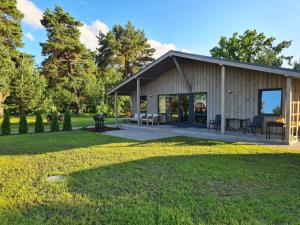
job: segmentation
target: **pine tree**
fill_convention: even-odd
[[[68,110],[70,105],[74,105],[75,110],[80,113],[83,103],[88,95],[87,90],[89,85],[97,83],[96,74],[97,76],[97,68],[94,61],[94,57],[92,53],[84,47],[84,46],[80,41],[80,33],[79,29],[82,25],[82,23],[71,16],[60,7],[56,5],[54,11],[47,9],[44,13],[41,23],[45,28],[47,32],[48,40],[41,44],[43,56],[47,57],[42,64],[42,72],[48,82],[48,89],[53,90],[54,98],[59,99],[63,98],[61,94],[68,96],[72,95],[74,98],[68,98],[69,102],[64,103],[64,110]],[[63,91],[56,92],[56,90],[65,90]]]
[[[19,126],[19,132],[20,134],[24,134],[28,133],[28,126],[26,116],[23,112],[20,117]]]
[[[23,15],[17,8],[17,4],[16,0],[1,0],[0,3],[0,65],[0,116],[4,115],[3,114],[3,106],[6,99],[10,94],[10,83],[11,77],[16,71],[15,65],[16,59],[20,53],[17,49],[18,48],[23,46],[22,39],[22,35],[21,22]]]
[[[59,131],[59,124],[58,117],[57,113],[54,113],[53,116],[51,124],[51,131]]]
[[[35,133],[40,133],[44,132],[44,125],[42,116],[40,112],[37,112],[36,114],[35,129]]]
[[[63,130],[66,131],[72,130],[71,116],[69,111],[66,111],[64,114]]]
[[[152,56],[155,50],[156,49],[151,48],[145,35],[144,31],[135,28],[130,21],[124,26],[116,24],[111,31],[106,34],[100,33],[98,37],[99,46],[97,54],[97,61],[98,67],[103,68],[112,67],[116,68],[123,74],[123,78],[130,76],[137,72],[143,67],[154,60]]]
[[[1,134],[4,135],[9,135],[11,132],[10,121],[10,117],[8,112],[6,112],[5,111],[4,116],[1,127]]]

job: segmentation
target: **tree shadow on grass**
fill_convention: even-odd
[[[113,144],[114,147],[140,147],[151,146],[153,145],[162,147],[183,146],[210,146],[234,144],[235,143],[229,143],[218,141],[187,137],[179,136],[181,137],[174,137],[145,141],[137,141],[115,137],[103,134],[84,131],[79,131],[63,132],[50,132],[39,134],[13,135],[0,137],[0,155],[31,155],[48,153],[73,149],[78,148],[85,148],[95,146],[100,146],[109,144]]]
[[[117,164],[73,173],[67,179],[70,192],[87,196],[99,207],[99,213],[103,215],[102,219],[104,224],[142,224],[137,222],[149,221],[145,224],[238,224],[242,223],[249,224],[280,224],[293,223],[299,221],[299,212],[300,203],[294,200],[300,197],[299,179],[300,159],[300,154],[269,154],[247,155],[204,155],[157,157]]]
[[[57,132],[50,132],[38,134],[13,135],[0,137],[0,155],[31,155],[47,153],[72,149],[90,147],[99,145],[103,145],[113,143],[128,143],[133,141],[115,137],[113,137],[97,133],[93,133],[84,131],[72,131],[66,132],[61,131]]]

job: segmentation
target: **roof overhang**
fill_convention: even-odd
[[[281,75],[285,76],[290,77],[300,78],[300,72],[291,69],[285,68],[281,68],[256,64],[234,61],[206,56],[176,51],[170,51],[165,54],[141,70],[141,71],[122,82],[108,92],[108,96],[118,91],[118,95],[131,95],[132,91],[136,89],[136,79],[140,77],[140,85],[142,86],[149,82],[150,82],[160,75],[166,72],[175,67],[172,57],[176,57],[179,61],[179,62],[183,62],[187,60],[192,60],[209,63],[227,66],[258,71],[264,72]]]

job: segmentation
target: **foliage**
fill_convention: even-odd
[[[42,48],[42,54],[47,57],[42,64],[43,67],[42,72],[48,82],[48,89],[52,92],[52,96],[57,99],[63,96],[69,97],[65,99],[63,105],[55,105],[59,108],[68,109],[72,106],[78,114],[82,110],[82,105],[88,96],[96,93],[98,89],[96,88],[91,89],[90,87],[94,87],[94,84],[98,84],[96,76],[97,74],[97,69],[94,62],[95,56],[88,50],[84,46],[80,41],[80,33],[78,29],[82,24],[81,22],[77,21],[60,7],[56,5],[54,11],[46,10],[43,15],[42,24],[45,28],[47,32],[48,40],[41,44]],[[57,100],[53,99],[54,104],[58,104]],[[94,92],[90,93],[92,89]]]
[[[23,17],[23,15],[17,8],[17,1],[15,0],[1,0],[0,3],[0,42],[0,46],[5,47],[13,51],[15,51],[17,47],[21,47],[23,46],[22,39],[22,34],[21,21]]]
[[[57,113],[54,113],[52,119],[51,124],[51,128],[50,126],[51,131],[59,131],[59,124],[58,117]]]
[[[39,71],[34,67],[32,58],[24,55],[18,64],[17,69],[15,73],[11,78],[10,87],[11,85],[10,91],[10,95],[7,99],[6,103],[11,110],[19,113],[26,112],[33,112],[42,109],[43,105],[43,101],[45,96],[45,89],[46,83],[44,77],[40,75]]]
[[[66,131],[72,130],[71,115],[69,111],[66,111],[64,114],[63,130]]]
[[[153,61],[152,56],[155,50],[151,48],[147,41],[144,31],[135,28],[131,22],[129,22],[124,26],[117,24],[106,35],[100,32],[98,38],[99,46],[96,60],[99,68],[103,68],[112,67],[116,69],[122,73],[122,77],[125,78],[139,71],[143,67],[147,64]]]
[[[3,116],[3,111],[4,103],[6,99],[10,94],[10,84],[11,76],[16,73],[15,63],[17,56],[18,58],[19,53],[17,49],[18,48],[23,46],[22,40],[22,36],[21,21],[23,17],[22,13],[17,9],[17,4],[16,0],[1,0],[0,3],[0,65],[0,116]]]
[[[300,172],[300,152],[281,148],[233,143],[229,143],[185,137],[176,137],[142,142],[118,138],[100,134],[80,131],[0,137],[0,176],[2,192],[0,192],[1,206],[0,220],[2,224],[142,224],[206,224],[297,224],[299,220]],[[45,180],[49,174],[58,174],[67,175],[66,179],[53,183]]]
[[[236,32],[228,39],[224,36],[221,37],[218,45],[210,50],[211,55],[214,57],[227,59],[240,61],[244,62],[261,64],[273,66],[281,66],[286,59],[289,62],[292,58],[291,56],[285,56],[281,53],[291,45],[291,41],[283,41],[276,45],[274,44],[275,38],[273,37],[268,37],[263,33],[259,33],[255,30],[246,30],[241,36]]]
[[[299,61],[294,61],[292,65],[294,70],[299,71],[300,73],[300,58]]]
[[[40,133],[44,132],[44,125],[42,116],[40,111],[39,110],[36,114],[36,117],[34,131],[36,133]]]
[[[10,116],[8,112],[5,112],[4,115],[1,127],[1,134],[4,135],[9,135],[11,133],[10,120]]]
[[[19,126],[19,132],[20,134],[24,134],[28,133],[28,126],[26,116],[23,112],[20,117]]]

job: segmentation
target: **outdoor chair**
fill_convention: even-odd
[[[212,128],[216,130],[219,129],[221,129],[221,116],[222,115],[218,114],[216,115],[214,120],[210,120],[209,123],[208,130],[210,130]]]
[[[158,125],[159,125],[159,115],[157,114],[152,114],[152,116],[147,119],[147,125],[150,123],[152,123],[152,127],[155,123]]]
[[[252,121],[249,119],[245,121],[245,123],[244,132],[246,133],[248,129],[250,129],[252,134],[256,135],[257,128],[258,129],[260,129],[262,135],[263,133],[263,116],[259,115],[255,116],[254,116]]]
[[[141,119],[141,124],[145,123],[143,122],[147,123],[148,126],[148,120],[152,119],[153,115],[154,114],[147,114],[146,117],[142,118]]]
[[[138,122],[138,116],[136,112],[133,117],[129,117],[128,120],[129,125],[130,123],[131,122]]]

